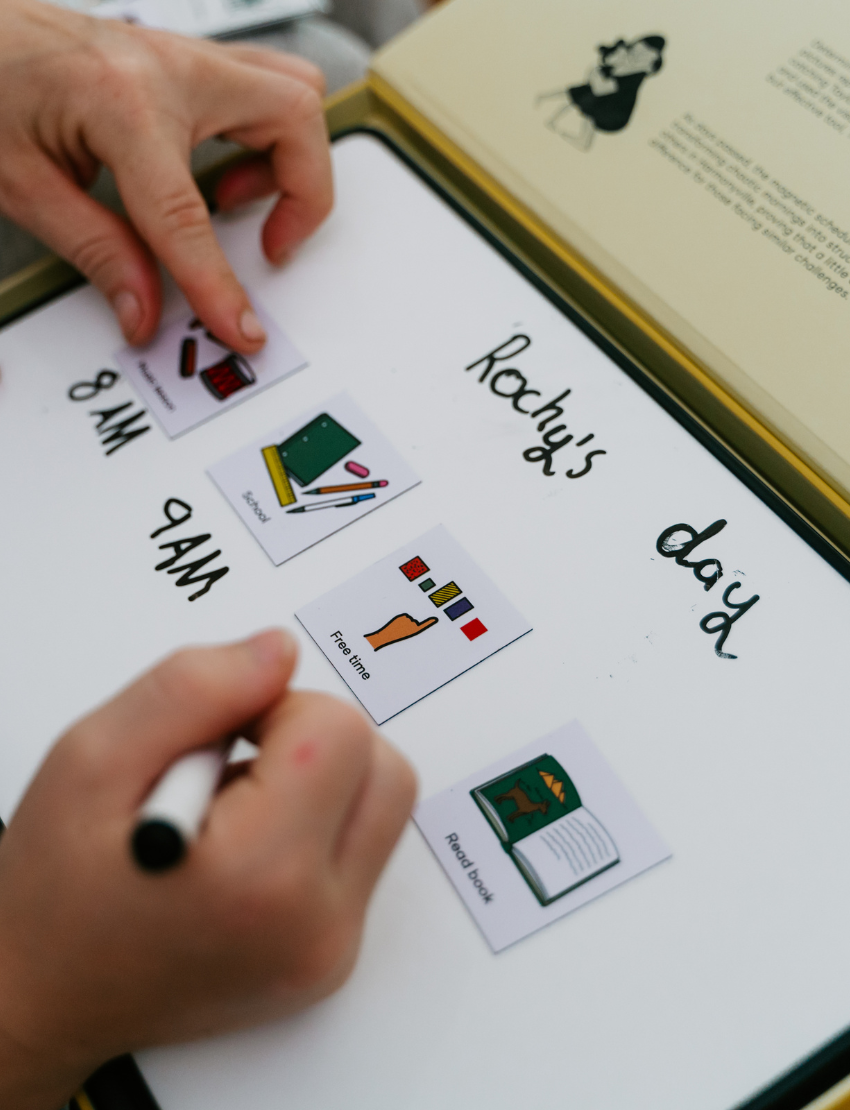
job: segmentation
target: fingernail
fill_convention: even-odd
[[[136,294],[128,290],[124,290],[115,295],[112,301],[113,308],[125,337],[130,341],[141,323],[142,315],[142,310],[140,302]]]
[[[274,256],[272,260],[274,265],[281,266],[290,260],[293,253],[290,248],[284,247],[279,250]]]
[[[246,308],[243,312],[240,319],[240,329],[245,339],[252,343],[266,340],[266,333],[256,313],[250,308]]]
[[[253,636],[245,642],[245,646],[249,649],[259,666],[266,667],[280,664],[283,656],[288,655],[297,650],[297,645],[294,637],[288,631],[281,629],[270,629]]]

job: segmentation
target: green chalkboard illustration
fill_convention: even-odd
[[[619,862],[619,851],[610,835],[598,819],[583,806],[576,787],[555,757],[544,754],[510,772],[473,789],[469,792],[541,904],[546,905]]]
[[[270,460],[265,451],[277,456],[278,464],[275,468],[269,467],[273,482],[278,471],[284,472],[301,487],[312,482],[361,444],[359,440],[327,413],[322,413],[283,442],[264,451],[264,458],[268,467]],[[281,504],[290,503],[288,494]]]

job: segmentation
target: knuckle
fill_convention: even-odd
[[[67,259],[74,267],[86,275],[97,285],[102,287],[107,283],[108,273],[114,261],[116,245],[115,238],[106,230],[93,230],[72,244],[66,252]]]
[[[161,698],[167,703],[183,702],[196,705],[201,698],[207,703],[221,697],[221,686],[212,672],[207,651],[199,648],[187,648],[173,654],[156,667],[153,673]]]
[[[395,793],[399,800],[400,807],[407,813],[411,810],[415,801],[418,789],[418,782],[416,774],[410,763],[402,754],[391,748],[395,769]]]
[[[105,766],[103,738],[91,722],[84,720],[73,726],[61,739],[54,750],[57,759],[63,760],[72,776],[76,787],[83,796],[100,785],[109,773]]]
[[[22,221],[31,206],[32,189],[26,175],[17,172],[16,160],[13,154],[5,159],[0,159],[0,207],[10,218]]]
[[[298,82],[296,90],[289,100],[288,111],[296,124],[308,124],[323,116],[323,104],[321,96],[317,88],[311,85]]]
[[[334,200],[333,191],[333,186],[329,180],[325,189],[317,190],[314,199],[314,218],[318,218],[321,223],[330,213],[333,207]]]
[[[313,853],[303,847],[296,854],[268,885],[266,892],[270,909],[277,917],[295,920],[302,916],[307,920],[321,916],[321,908],[324,901],[324,892],[320,876],[322,869],[321,861],[315,858]]]
[[[353,743],[366,743],[371,741],[373,729],[360,711],[352,705],[338,700],[330,695],[322,695],[326,700],[326,709],[343,735]]]
[[[323,72],[318,66],[310,62],[309,63],[305,58],[302,71],[303,75],[303,79],[320,97],[325,95],[326,90],[326,80]]]
[[[368,750],[373,742],[373,729],[362,713],[357,708],[331,695],[318,692],[299,692],[297,697],[299,723],[306,733],[324,736],[336,747],[350,748],[354,751]]]
[[[328,695],[320,695],[326,699],[323,712],[325,733],[339,751],[344,753],[354,761],[366,760],[372,752],[375,735],[371,726],[357,709]]]
[[[178,188],[164,195],[159,199],[157,216],[162,230],[168,235],[199,237],[207,234],[210,228],[209,213],[200,195],[190,188]]]
[[[116,48],[113,42],[109,52],[98,51],[95,64],[90,75],[92,84],[103,98],[104,104],[120,105],[120,114],[125,127],[139,124],[145,119],[156,100],[157,83],[154,60],[147,50],[140,48],[138,44],[127,41]]]

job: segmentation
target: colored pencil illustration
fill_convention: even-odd
[[[385,487],[390,483],[386,480],[379,480],[320,487],[310,490],[304,491],[305,494],[315,495],[330,494],[382,487]]]
[[[375,498],[376,494],[361,494],[341,501],[325,502],[300,506],[286,511],[289,513],[300,513],[329,508],[338,508],[351,506],[363,501]]]

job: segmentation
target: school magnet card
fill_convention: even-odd
[[[116,354],[119,365],[171,439],[201,424],[307,365],[305,358],[255,300],[255,309],[268,336],[266,346],[257,355],[247,356],[232,351],[207,330],[197,318],[189,313],[162,329],[148,346],[141,348],[126,348]]]
[[[276,566],[417,485],[420,479],[349,396],[341,393],[283,426],[271,430],[263,438],[214,465],[208,473]]]
[[[669,857],[671,853],[580,725],[574,721],[419,804],[413,818],[494,952],[499,951]]]
[[[531,630],[530,625],[443,527],[437,526],[297,612],[296,616],[378,725],[383,723]]]

